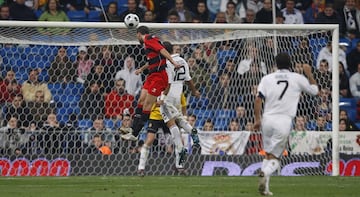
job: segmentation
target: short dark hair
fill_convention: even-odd
[[[289,69],[291,66],[291,60],[289,54],[285,53],[281,53],[279,54],[275,57],[276,63],[278,69]]]
[[[146,26],[141,26],[137,28],[137,33],[139,33],[143,35],[148,34],[150,33],[149,28]]]
[[[173,46],[170,42],[166,41],[162,43],[167,51],[171,54],[173,53]]]

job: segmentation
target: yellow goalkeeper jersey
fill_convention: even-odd
[[[162,116],[160,112],[160,108],[158,104],[155,103],[152,108],[150,114],[150,119],[153,120],[163,120]],[[182,107],[186,107],[186,98],[184,94],[182,92],[181,97],[181,105]]]

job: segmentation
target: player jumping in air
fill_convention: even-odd
[[[266,153],[265,158],[262,163],[259,182],[259,192],[263,195],[272,195],[269,189],[269,185],[270,175],[278,169],[280,165],[280,157],[285,148],[290,132],[293,118],[295,117],[300,96],[302,91],[312,95],[318,95],[318,87],[311,71],[311,67],[308,65],[303,65],[303,68],[305,76],[295,73],[289,71],[291,64],[290,56],[286,53],[279,53],[275,59],[278,70],[262,78],[258,87],[258,92],[255,100],[255,104],[254,108],[255,112],[255,121],[254,128],[258,130],[262,128],[262,137],[264,149]],[[265,101],[263,114],[261,119],[262,100]]]
[[[143,127],[146,122],[149,118],[150,112],[153,105],[156,101],[156,98],[162,94],[160,93],[167,88],[168,84],[168,77],[166,71],[166,58],[177,68],[180,66],[175,62],[169,53],[164,47],[156,36],[149,34],[149,28],[145,26],[141,26],[137,28],[137,33],[136,35],[140,43],[143,44],[148,62],[148,64],[137,71],[137,73],[141,73],[144,69],[148,69],[148,75],[145,81],[138,101],[138,105],[135,111],[134,121],[132,126],[133,134],[137,137],[140,131]]]

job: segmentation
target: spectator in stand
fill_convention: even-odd
[[[156,20],[156,16],[153,11],[149,10],[147,10],[146,12],[145,10],[144,16],[144,20],[143,22],[153,23],[157,21],[154,20]]]
[[[199,90],[202,93],[207,93],[210,89],[211,84],[210,80],[210,76],[206,69],[204,67],[200,67],[197,63],[195,59],[196,58],[190,57],[187,61],[187,62],[189,66],[190,77],[191,75],[194,82],[195,88]]]
[[[47,118],[50,113],[54,113],[56,109],[53,103],[46,102],[45,99],[45,95],[44,91],[40,90],[37,90],[34,96],[34,100],[29,102],[28,103],[28,107],[29,105],[30,112],[33,116],[33,122],[35,122],[37,127],[41,128],[46,120],[47,120]]]
[[[89,13],[91,5],[89,4],[87,0],[75,0],[77,1],[71,0],[59,0],[59,3],[64,11],[83,11],[87,14]]]
[[[214,23],[227,23],[226,19],[226,15],[225,12],[218,12],[216,15],[216,17],[214,21]]]
[[[227,23],[241,23],[241,19],[240,16],[237,15],[235,8],[236,8],[236,4],[234,2],[230,1],[227,3],[226,12],[225,10],[226,19]]]
[[[48,114],[46,121],[45,120],[43,124],[41,127],[42,133],[38,135],[38,138],[40,142],[40,146],[44,149],[44,153],[59,154],[63,153],[63,148],[62,144],[64,140],[65,131],[70,131],[71,128],[66,128],[66,126],[62,124],[59,123],[57,119],[56,114],[52,112],[52,113]]]
[[[349,131],[359,131],[359,129],[356,125],[348,116],[348,114],[346,110],[340,110],[339,115],[339,119],[341,120],[345,120],[346,126],[346,130]]]
[[[5,119],[4,124],[5,126],[12,116],[16,116],[19,124],[20,128],[27,128],[30,126],[30,122],[33,120],[33,116],[30,112],[30,110],[28,107],[21,94],[18,94],[13,98],[12,103],[5,105],[3,109],[3,115],[2,115]]]
[[[301,115],[299,115],[295,117],[294,131],[307,131],[306,126],[306,117]]]
[[[214,125],[212,120],[211,119],[207,119],[204,124],[202,130],[203,131],[214,131]]]
[[[242,19],[242,23],[244,23],[251,24],[255,22],[256,13],[253,11],[255,10],[249,9],[246,10],[245,18]]]
[[[114,73],[121,69],[118,68],[119,64],[119,61],[115,58],[115,54],[113,51],[113,50],[112,46],[104,46],[101,48],[101,52],[99,55],[97,60],[95,60],[95,65],[102,65],[104,70],[105,78],[104,80],[108,80],[108,84],[112,84],[114,78]],[[110,87],[110,91],[112,86],[112,85]]]
[[[263,8],[256,13],[256,15],[254,23],[262,23],[269,24],[273,23],[272,8],[272,1],[270,0],[264,0],[263,4]],[[278,12],[279,12],[278,8],[277,11]]]
[[[232,119],[229,124],[228,129],[228,131],[240,131],[240,127],[239,122],[238,123],[236,119]]]
[[[193,114],[192,114],[188,116],[187,119],[188,123],[194,128],[196,128],[195,125],[197,120],[197,116]]]
[[[69,83],[76,82],[76,68],[74,67],[66,53],[66,49],[64,47],[60,47],[54,60],[51,64],[51,66],[48,71],[49,77],[49,83]]]
[[[315,23],[315,22],[318,17],[319,13],[323,12],[325,8],[325,3],[320,0],[312,0],[312,4],[305,10],[304,17],[304,23],[307,24],[311,24]]]
[[[327,44],[327,46],[323,47],[320,51],[318,55],[316,64],[316,68],[319,69],[320,65],[320,61],[324,60],[323,59],[327,60],[328,64],[329,68],[328,66],[329,71],[332,71],[333,64],[332,59],[332,42],[330,39]],[[345,53],[343,50],[339,49],[339,58],[338,58],[343,64],[346,70],[347,70],[346,54]]]
[[[340,61],[339,63],[339,80],[340,86],[339,84],[340,97],[345,98],[350,98],[352,97],[350,89],[349,80],[349,78],[346,72],[342,63]]]
[[[331,96],[331,92],[330,87],[320,87],[319,90],[318,105],[317,109],[317,113],[319,114],[328,115],[326,114],[331,113],[332,107],[331,100],[332,100]]]
[[[348,65],[348,69],[350,76],[357,72],[357,67],[360,62],[360,42],[359,40],[356,44],[356,48],[352,49],[350,53],[348,54],[346,58]]]
[[[359,37],[360,31],[359,26],[359,22],[360,22],[357,16],[356,1],[354,0],[345,0],[345,4],[338,12],[342,21],[340,24],[340,36],[344,36],[348,34],[346,33],[351,30],[355,30],[357,33],[357,37]]]
[[[97,66],[93,67],[92,71],[87,77],[87,79],[84,86],[86,88],[94,81],[96,81],[99,85],[100,83],[100,93],[104,94],[105,95],[109,93],[112,89],[113,85],[113,81],[111,80],[107,80],[106,75],[106,74],[104,71],[104,66],[100,65],[95,65]]]
[[[95,81],[90,81],[88,86],[82,96],[79,103],[80,111],[79,119],[94,119],[100,114],[104,114],[104,98],[102,93],[101,95],[100,88],[101,84],[99,82]]]
[[[46,5],[45,10],[40,16],[38,20],[41,21],[69,21],[69,19],[65,12],[61,10],[60,4],[59,4],[57,0],[48,0],[47,4]]]
[[[144,20],[144,10],[138,7],[138,2],[135,0],[128,0],[128,1],[127,5],[128,9],[120,14],[120,17],[122,21],[123,21],[126,15],[130,13],[136,14],[139,18],[141,22]]]
[[[316,124],[314,130],[315,131],[331,131],[331,128],[329,128],[326,121],[326,117],[320,114],[319,114],[316,120]]]
[[[211,104],[208,106],[214,109],[234,109],[236,105],[237,107],[238,101],[238,96],[236,91],[238,87],[230,86],[231,81],[230,80],[229,74],[225,73],[223,73],[219,78],[219,83],[212,86],[211,90],[208,95],[210,100],[209,104]]]
[[[113,1],[115,2],[110,2],[108,6],[107,10],[105,14],[101,15],[100,21],[105,22],[117,22],[121,21],[121,19],[119,15],[117,14],[118,6],[117,2]]]
[[[49,103],[52,97],[50,90],[48,88],[47,83],[40,82],[38,78],[39,78],[39,75],[40,69],[32,69],[29,73],[29,75],[28,80],[23,83],[21,88],[23,97],[26,102],[33,101],[35,100],[35,93],[39,90],[41,90],[44,94],[44,102],[45,102]]]
[[[326,4],[324,9],[322,12],[318,13],[318,15],[314,22],[314,23],[319,24],[340,24],[342,21],[339,15],[334,9],[334,8],[333,4]]]
[[[77,81],[81,83],[84,83],[87,78],[88,74],[90,73],[94,63],[89,57],[88,51],[86,46],[80,46],[78,49],[78,54],[76,62],[74,63],[74,67],[78,68],[77,69]]]
[[[112,153],[111,147],[110,147],[104,143],[101,136],[97,134],[95,134],[92,138],[92,143],[87,147],[85,152],[88,154],[99,154],[99,153],[103,155],[111,155]]]
[[[136,137],[132,135],[132,131],[131,127],[132,123],[131,114],[125,112],[125,113],[122,114],[122,123],[120,129],[119,127],[119,131],[121,134],[121,138],[125,140],[129,140],[136,141],[137,139]]]
[[[10,8],[7,4],[3,3],[0,8],[0,20],[12,20],[12,18],[10,16]]]
[[[251,132],[255,131],[254,128],[254,123],[250,121],[248,121],[245,126],[245,131],[253,131]]]
[[[188,23],[192,22],[192,14],[188,9],[184,7],[184,1],[182,0],[175,0],[175,8],[172,9],[168,12],[175,11],[173,10],[177,11],[177,12],[179,16],[179,22],[184,22]]]
[[[198,17],[200,19],[201,23],[209,23],[211,21],[210,18],[210,14],[206,4],[206,1],[202,0],[200,1],[199,1],[196,7],[196,9],[194,15]]]
[[[313,62],[314,60],[312,51],[309,43],[309,39],[305,37],[301,38],[300,38],[298,47],[296,47],[292,57],[295,63],[308,64],[312,66],[313,66]]]
[[[332,84],[332,74],[329,70],[329,65],[327,61],[327,60],[324,59],[320,61],[319,67],[318,69],[314,71],[314,77],[320,89],[321,88],[330,88]]]
[[[236,109],[236,116],[235,118],[236,120],[239,124],[240,130],[244,130],[245,128],[245,126],[247,122],[247,115],[245,107],[241,106],[238,106]]]
[[[133,104],[134,100],[134,96],[128,94],[125,88],[126,84],[126,82],[124,79],[120,79],[115,82],[115,86],[113,90],[107,95],[105,97],[105,117],[108,118],[115,119],[122,114],[124,114],[127,110],[130,112],[131,116],[134,112]]]
[[[350,91],[351,91],[352,96],[358,99],[360,99],[360,63],[358,63],[357,68],[357,72],[352,75],[349,80]]]
[[[135,97],[136,96],[139,94],[142,87],[142,80],[141,75],[138,75],[135,73],[136,69],[135,61],[133,57],[131,56],[129,56],[125,58],[124,64],[124,68],[116,73],[115,78],[115,80],[123,79],[126,83],[126,92],[131,95]]]
[[[15,72],[11,70],[9,70],[6,74],[5,78],[0,81],[0,107],[7,103],[11,103],[14,97],[19,94],[21,93],[21,85],[18,84],[15,77]]]
[[[276,24],[285,24],[285,18],[282,13],[283,12],[278,12],[277,14],[276,12],[276,17],[275,22],[276,20]]]
[[[25,0],[16,0],[10,7],[10,15],[12,20],[31,21],[35,21],[38,19],[33,11],[33,10],[25,5]]]
[[[10,155],[14,154],[16,149],[19,149],[22,145],[26,143],[27,138],[25,132],[25,130],[18,127],[18,123],[17,118],[16,116],[12,116],[9,120],[6,126],[0,128],[0,154],[3,155]]]
[[[282,13],[285,18],[285,24],[304,24],[303,17],[301,11],[295,8],[295,0],[286,0],[286,7],[280,11],[282,12]]]
[[[93,126],[87,130],[88,132],[86,136],[85,134],[85,144],[87,144],[93,136],[97,134],[97,135],[101,136],[101,139],[104,140],[109,141],[113,141],[113,136],[111,133],[111,129],[105,127],[103,115],[97,115],[93,121]]]

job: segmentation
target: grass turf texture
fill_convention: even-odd
[[[103,177],[90,176],[86,177],[0,177],[0,196],[3,197],[100,197],[108,197],[112,196],[121,197],[211,197],[256,196],[260,196],[257,192],[258,177],[222,177],[218,176],[212,177],[199,177],[195,176],[185,177],[174,177],[170,176],[158,177],[154,176],[138,177],[124,177],[120,176],[108,177]],[[285,177],[277,176],[279,177],[271,177],[270,187],[275,197],[302,197],[306,196],[317,197],[336,197],[340,196],[353,197],[360,195],[360,189],[359,185],[360,177],[341,177],[319,176]]]

